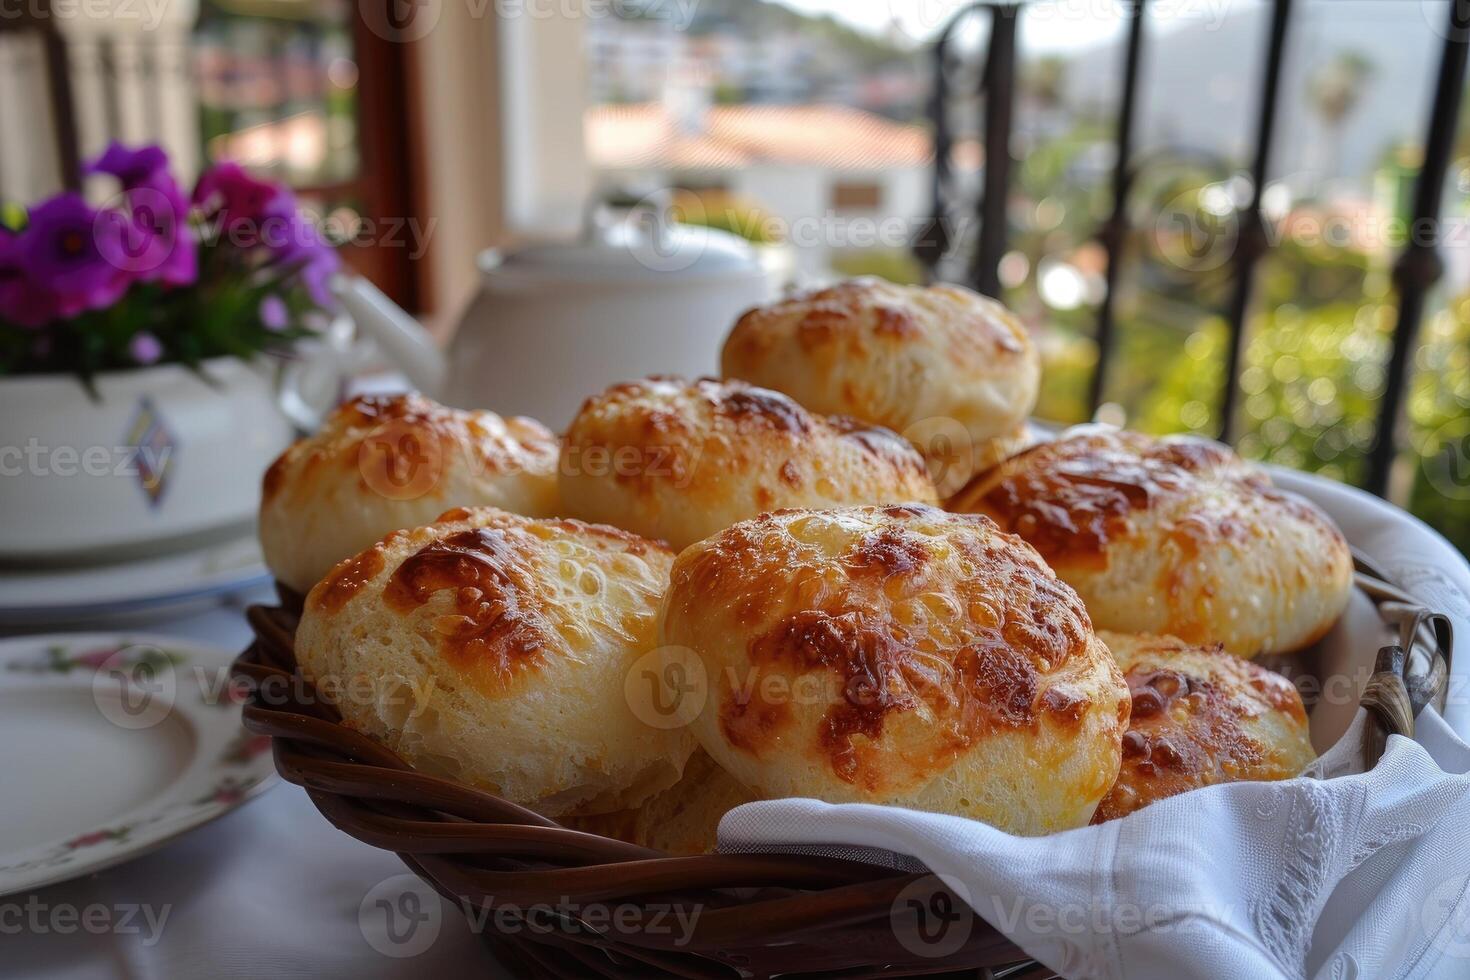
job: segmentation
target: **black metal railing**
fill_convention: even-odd
[[[51,13],[50,0],[37,0],[33,3],[18,5],[16,17],[0,17],[0,34],[34,37],[38,40],[45,69],[46,90],[55,141],[55,149],[61,172],[61,184],[68,189],[77,189],[81,184],[80,157],[74,95],[67,57],[66,41]],[[4,175],[0,173],[0,187],[4,186]]]
[[[1017,87],[1017,22],[1028,0],[974,3],[955,15],[933,44],[934,88],[930,106],[935,145],[932,217],[917,257],[932,275],[961,276],[980,292],[1000,295],[999,264],[1008,247],[1007,201],[1010,181],[1011,142]],[[1448,2],[1438,77],[1424,143],[1423,165],[1418,174],[1408,242],[1392,269],[1397,315],[1365,481],[1366,488],[1383,495],[1398,451],[1400,422],[1409,365],[1429,292],[1444,272],[1437,248],[1442,192],[1454,150],[1470,49],[1470,3]],[[1238,233],[1232,256],[1232,290],[1226,316],[1229,331],[1225,383],[1216,417],[1218,435],[1228,442],[1234,437],[1241,365],[1258,264],[1271,251],[1271,237],[1262,214],[1262,197],[1270,177],[1283,69],[1293,17],[1293,0],[1271,0],[1266,60],[1257,99],[1250,198],[1235,217]],[[1142,169],[1134,157],[1139,71],[1144,57],[1146,0],[1132,0],[1121,77],[1121,100],[1116,127],[1111,216],[1095,231],[1107,262],[1094,336],[1098,355],[1089,390],[1089,409],[1095,412],[1103,400],[1109,364],[1116,346],[1116,304],[1123,251],[1128,232],[1128,197]],[[948,110],[959,96],[976,99],[983,136],[984,184],[975,201],[964,201],[950,157],[956,141]],[[960,25],[988,16],[991,27],[974,90],[957,93],[952,81]],[[978,217],[978,229],[971,239],[956,240],[951,232],[971,216]],[[968,262],[954,261],[969,248]]]

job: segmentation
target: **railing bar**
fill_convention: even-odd
[[[1245,323],[1254,289],[1254,273],[1259,260],[1267,251],[1268,241],[1261,213],[1262,200],[1275,136],[1279,92],[1292,0],[1274,0],[1265,78],[1259,109],[1256,151],[1252,172],[1251,200],[1239,216],[1239,233],[1235,252],[1236,282],[1229,313],[1230,341],[1221,407],[1219,431],[1222,441],[1230,442],[1233,436],[1238,382],[1245,341]]]
[[[1425,309],[1428,292],[1444,273],[1437,247],[1443,188],[1453,153],[1466,77],[1467,56],[1470,52],[1470,12],[1463,3],[1450,3],[1449,23],[1425,145],[1424,162],[1416,181],[1414,216],[1409,239],[1393,270],[1392,278],[1399,295],[1399,309],[1369,464],[1367,489],[1381,496],[1386,492],[1396,452],[1396,435],[1411,354]]]
[[[104,34],[100,36],[97,42],[103,106],[108,140],[118,140],[123,138],[119,86],[119,73],[113,38]]]
[[[163,134],[164,107],[163,103],[165,86],[160,65],[160,44],[152,35],[145,35],[146,39],[138,47],[138,63],[141,82],[146,93],[145,109],[149,131],[161,138]]]
[[[37,8],[37,25],[40,32],[45,64],[50,107],[63,186],[69,190],[78,190],[81,186],[81,165],[75,99],[71,81],[69,59],[66,41],[57,27],[49,1]]]
[[[992,28],[984,74],[984,187],[979,206],[980,225],[977,246],[970,271],[971,285],[983,294],[997,298],[1000,293],[999,264],[1008,242],[1007,212],[1010,177],[1010,139],[1012,131],[1015,92],[1018,7],[1008,4],[990,5]]]
[[[933,49],[933,80],[929,103],[929,114],[933,124],[932,217],[914,248],[914,253],[924,267],[926,278],[932,282],[948,248],[944,235],[949,217],[946,202],[946,187],[950,180],[950,158],[953,143],[946,106],[949,95],[949,83],[946,68],[950,38],[947,30],[936,42]]]
[[[933,209],[936,217],[942,216],[945,208],[945,189],[950,176],[950,155],[952,151],[952,139],[946,106],[949,86],[946,68],[946,60],[948,55],[949,37],[941,38],[934,51],[934,66],[933,91],[931,95],[931,116],[934,122],[933,141],[934,146],[933,197]]]
[[[1098,312],[1096,331],[1097,362],[1090,382],[1089,413],[1095,413],[1102,400],[1106,382],[1106,369],[1113,348],[1116,293],[1121,270],[1123,245],[1127,230],[1127,200],[1133,179],[1132,164],[1138,80],[1147,0],[1134,0],[1125,58],[1122,97],[1116,132],[1116,158],[1113,176],[1113,206],[1111,216],[1099,231],[1098,238],[1107,252],[1104,295]]]

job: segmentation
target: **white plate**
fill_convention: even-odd
[[[272,784],[276,778],[268,739],[251,735],[242,728],[238,691],[228,685],[230,655],[174,639],[127,634],[95,633],[40,636],[0,641],[0,809],[0,896],[26,891],[107,868],[140,855],[240,805]]]
[[[253,529],[242,536],[185,552],[89,567],[67,567],[24,569],[0,569],[0,622],[10,626],[89,622],[176,609],[260,586],[270,581]]]

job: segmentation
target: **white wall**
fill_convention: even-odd
[[[931,175],[927,166],[870,170],[838,170],[802,165],[758,164],[747,168],[672,174],[652,169],[607,171],[600,175],[605,186],[647,187],[656,184],[719,185],[760,209],[786,231],[796,273],[806,280],[830,276],[833,254],[855,248],[905,249],[928,217]],[[881,188],[881,204],[877,209],[832,209],[832,193],[838,183],[877,183]]]

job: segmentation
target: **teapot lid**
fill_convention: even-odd
[[[724,230],[676,224],[664,208],[635,207],[624,220],[610,222],[598,214],[590,219],[579,242],[532,245],[504,255],[494,248],[481,253],[478,264],[490,285],[541,285],[587,283],[607,283],[745,279],[762,276],[765,272],[749,242]]]

